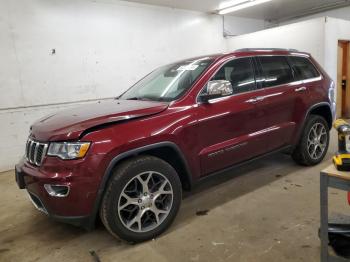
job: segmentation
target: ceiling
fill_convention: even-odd
[[[350,0],[272,0],[272,1],[255,6],[232,13],[232,15],[250,18],[270,20],[282,20],[286,18],[291,17],[306,15],[348,5],[350,5]],[[158,5],[176,8],[207,12],[213,12],[219,8],[219,5],[229,0],[124,0],[126,1],[137,2],[147,4]]]

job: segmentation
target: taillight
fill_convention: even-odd
[[[331,81],[328,91],[328,97],[330,102],[332,113],[333,120],[335,119],[336,113],[336,94],[334,81]]]
[[[331,81],[330,84],[328,91],[328,96],[331,103],[336,103],[336,101],[335,86],[334,81]]]
[[[348,192],[348,202],[350,206],[350,192]]]

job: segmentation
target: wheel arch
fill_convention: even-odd
[[[179,147],[175,143],[168,141],[145,146],[127,151],[117,155],[110,162],[104,174],[99,187],[93,210],[91,216],[91,222],[90,224],[91,228],[94,227],[96,218],[100,207],[102,198],[109,180],[115,167],[122,162],[135,156],[142,155],[150,155],[155,156],[169,163],[177,172],[181,181],[183,189],[190,190],[193,184],[192,180],[192,176],[188,165],[185,157]]]
[[[327,103],[320,103],[310,108],[308,112],[307,117],[308,117],[311,115],[319,115],[323,117],[324,117],[327,122],[329,129],[333,128],[332,127],[333,122],[333,118],[331,108],[329,104]]]
[[[300,141],[302,134],[308,119],[310,115],[319,115],[325,118],[327,122],[329,129],[333,128],[332,127],[333,122],[333,118],[330,104],[326,102],[322,102],[320,103],[314,104],[314,105],[310,107],[305,115],[303,122],[301,124],[294,142],[294,147]]]

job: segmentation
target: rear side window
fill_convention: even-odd
[[[259,57],[259,60],[262,68],[263,80],[263,87],[270,87],[285,84],[294,81],[293,74],[291,69],[287,61],[286,57],[282,56],[261,56],[263,57]]]
[[[303,80],[317,77],[320,75],[316,68],[315,67],[310,61],[310,60],[304,57],[297,57],[293,56],[289,58],[294,71],[295,71],[297,79],[299,80]]]
[[[231,82],[233,89],[233,94],[236,94],[250,91],[255,90],[256,87],[254,71],[252,63],[251,58],[239,58],[231,61],[222,66],[218,72],[214,76],[211,80],[226,80]]]

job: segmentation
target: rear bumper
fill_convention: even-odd
[[[23,159],[15,166],[15,176],[19,189],[26,189],[29,195],[30,200],[37,209],[55,220],[90,229],[94,227],[95,216],[93,212],[99,185],[99,174],[95,173],[87,160],[80,161],[65,162],[63,166],[58,159],[52,158],[47,160],[47,163],[41,167],[35,167],[31,165]],[[69,187],[69,194],[64,197],[57,197],[50,195],[44,186],[45,184],[54,185],[60,185]]]

